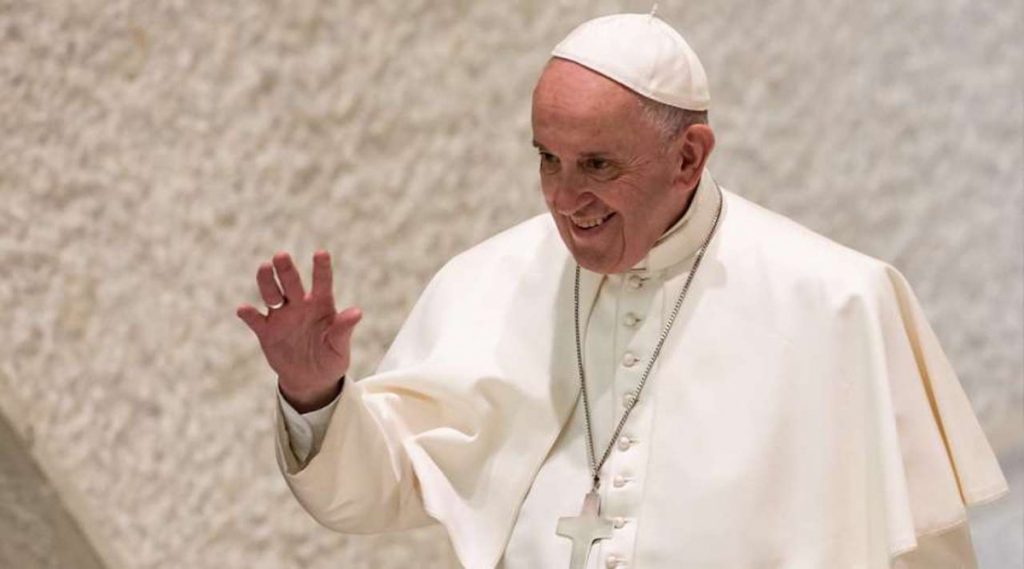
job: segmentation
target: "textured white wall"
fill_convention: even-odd
[[[350,537],[334,534],[312,522],[292,499],[273,463],[271,436],[274,383],[253,338],[232,312],[239,301],[256,301],[255,267],[281,248],[301,257],[307,276],[312,250],[325,246],[337,256],[337,293],[367,312],[356,338],[356,376],[370,372],[428,278],[451,255],[542,209],[529,130],[529,91],[553,44],[583,19],[616,11],[648,11],[647,2],[353,2],[245,0],[218,2],[96,0],[0,0],[0,304],[0,407],[112,567],[154,568],[443,567],[451,563],[444,534],[432,528],[394,536]],[[1022,213],[1024,198],[1020,6],[1010,0],[804,1],[702,0],[663,3],[659,13],[681,30],[701,55],[712,81],[712,122],[720,141],[711,168],[727,187],[857,249],[896,264],[913,284],[1015,485],[1015,497],[979,523],[983,568],[1020,567],[1021,494],[1024,363],[1022,359]],[[3,510],[31,507],[4,501]]]

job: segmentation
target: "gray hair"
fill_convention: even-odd
[[[689,110],[659,102],[638,93],[637,97],[642,109],[643,115],[650,123],[660,131],[663,140],[666,144],[681,134],[690,126],[694,124],[708,124],[708,112]]]

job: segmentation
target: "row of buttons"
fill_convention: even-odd
[[[606,566],[613,569],[618,568],[624,568],[628,566],[628,564],[625,559],[614,554],[609,554],[606,558]],[[627,522],[626,518],[620,516],[612,519],[614,528],[621,529]]]
[[[615,554],[611,554],[606,557],[605,562],[606,567],[610,569],[624,569],[629,566],[625,559]],[[643,287],[647,279],[638,275],[632,275],[627,278],[627,285],[632,289],[637,290]],[[627,327],[632,328],[636,327],[642,320],[637,314],[630,312],[623,317],[622,324]],[[631,352],[626,352],[623,357],[622,365],[628,369],[640,362],[640,358]],[[621,436],[617,442],[617,448],[623,452],[629,450],[636,441],[628,436]],[[629,477],[618,475],[611,480],[614,488],[621,488],[631,481]],[[629,407],[633,402],[634,393],[630,392],[623,395],[623,407]],[[615,528],[622,528],[627,522],[625,517],[616,517],[612,520]]]

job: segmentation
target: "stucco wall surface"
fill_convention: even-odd
[[[273,376],[234,309],[242,301],[256,302],[255,269],[279,249],[296,254],[308,279],[312,250],[324,246],[336,256],[336,293],[366,311],[355,340],[355,376],[370,373],[423,286],[445,259],[542,209],[529,128],[529,93],[551,47],[578,22],[614,11],[648,11],[649,2],[277,1],[0,0],[0,307],[0,408],[17,434],[7,442],[34,456],[109,568],[380,568],[452,566],[445,536],[433,527],[391,536],[341,536],[319,527],[297,506],[276,470],[272,450]],[[1014,484],[1014,496],[977,513],[976,541],[985,568],[1021,567],[1024,368],[1022,218],[1024,199],[1020,4],[1009,0],[797,1],[700,0],[662,3],[659,14],[680,29],[701,56],[712,82],[712,122],[719,144],[710,168],[725,186],[838,241],[897,265],[913,285]],[[45,507],[1,495],[0,516],[46,519],[25,509]],[[1,527],[0,539],[31,542],[30,525]],[[30,476],[24,470],[0,469],[0,476]]]

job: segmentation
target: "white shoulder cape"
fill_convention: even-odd
[[[655,447],[652,452],[679,453],[677,461],[700,461],[705,478],[708,512],[683,512],[679,515],[708,515],[708,535],[741,549],[760,495],[786,513],[785,519],[763,519],[764,533],[737,566],[758,567],[758,554],[803,561],[799,566],[889,568],[890,557],[914,548],[919,537],[966,521],[965,507],[998,498],[1008,491],[1005,479],[966,396],[906,280],[895,268],[835,243],[725,190],[722,220],[662,354],[661,381],[691,381],[707,401],[701,451]],[[278,417],[277,459],[293,492],[308,511],[324,525],[350,534],[388,531],[438,522],[444,525],[460,562],[469,569],[493,569],[501,558],[521,504],[539,468],[569,416],[578,395],[572,327],[573,262],[547,213],[510,229],[451,259],[427,286],[374,375],[346,385],[318,454],[302,466],[288,450],[282,418]],[[590,307],[600,277],[585,270],[580,302]]]

